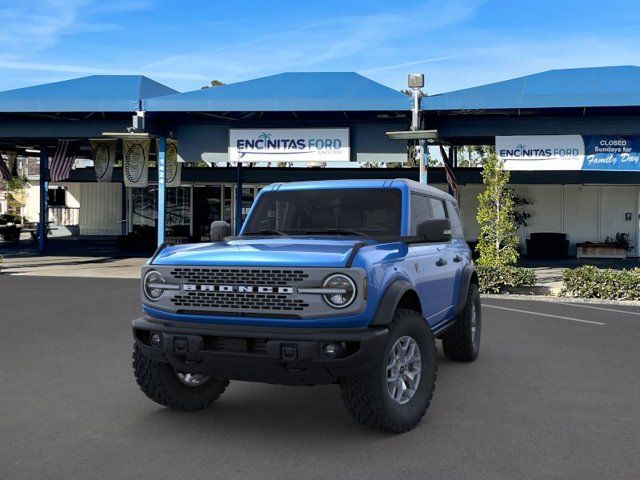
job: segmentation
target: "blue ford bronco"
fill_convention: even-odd
[[[157,403],[180,410],[205,409],[221,395],[231,380],[254,381],[290,385],[339,384],[345,407],[358,422],[392,432],[404,432],[414,427],[426,413],[434,391],[437,368],[436,339],[441,339],[445,356],[450,360],[471,361],[478,356],[481,322],[478,280],[461,225],[456,200],[437,189],[404,179],[306,182],[270,185],[260,192],[238,236],[225,238],[218,242],[160,247],[143,269],[141,296],[146,316],[133,321],[135,378],[143,392]]]

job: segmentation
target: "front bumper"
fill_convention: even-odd
[[[134,339],[144,354],[154,359],[170,363],[178,371],[205,374],[215,378],[264,382],[291,385],[306,385],[335,383],[341,377],[361,374],[370,370],[372,362],[376,361],[384,348],[388,334],[388,328],[344,329],[328,329],[265,327],[228,325],[210,325],[170,322],[144,317],[132,321]],[[337,347],[337,355],[332,357],[325,353],[325,348],[329,343]],[[157,333],[161,340],[159,346],[152,345],[151,338],[152,333]]]

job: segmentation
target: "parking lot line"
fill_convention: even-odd
[[[573,306],[577,307],[594,309],[598,310],[607,311],[615,313],[620,313],[632,315],[640,315],[640,312],[629,311],[602,307],[595,306],[569,302],[564,302],[563,305]],[[544,302],[550,304],[556,302]]]
[[[492,308],[520,313],[554,318],[582,323],[592,324],[597,325],[606,325],[606,323],[593,321],[574,318],[543,313],[505,307],[487,304],[483,303],[482,306]]]

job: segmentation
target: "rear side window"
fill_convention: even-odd
[[[417,226],[421,223],[431,218],[431,214],[429,202],[429,198],[423,195],[411,193],[411,216],[410,235],[417,235]]]
[[[463,238],[463,230],[458,210],[455,204],[451,201],[447,201],[447,208],[452,228],[452,236],[455,238]]]
[[[436,198],[429,197],[429,200],[431,205],[431,209],[433,214],[433,218],[438,219],[445,219],[447,218],[445,206],[443,200]]]

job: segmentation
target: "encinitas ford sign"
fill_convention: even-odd
[[[577,135],[543,135],[541,136],[496,136],[496,153],[504,161],[505,169],[510,170],[587,170],[610,171],[640,171],[640,136],[590,135],[585,136]]]
[[[582,136],[578,135],[542,135],[538,136],[496,136],[496,153],[502,159],[507,170],[580,170],[583,164],[585,148]]]
[[[230,129],[228,154],[230,162],[297,162],[301,161],[316,162],[350,161],[349,128],[322,128],[320,129]]]

